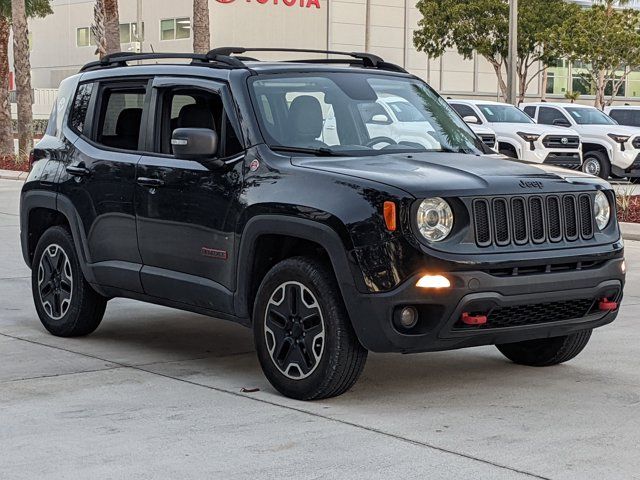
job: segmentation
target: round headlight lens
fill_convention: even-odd
[[[594,215],[597,226],[599,230],[603,230],[608,224],[610,219],[611,210],[608,198],[602,191],[598,191],[596,195],[594,201]]]
[[[443,199],[438,197],[424,199],[420,205],[417,212],[417,223],[419,231],[426,240],[433,242],[437,242],[445,239],[450,233],[452,229],[454,220],[452,210],[449,204]]]

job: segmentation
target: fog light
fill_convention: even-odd
[[[434,289],[443,288],[449,288],[451,285],[449,280],[445,277],[441,275],[425,275],[418,280],[416,286],[422,288],[436,288]]]
[[[626,274],[626,262],[624,259],[621,264],[621,270],[622,274]]]
[[[410,307],[405,307],[401,310],[399,319],[400,323],[403,328],[410,329],[414,327],[417,323],[418,319],[418,313],[415,307],[408,306]]]

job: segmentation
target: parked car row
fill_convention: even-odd
[[[594,107],[558,102],[542,102],[522,103],[519,108],[507,104],[482,100],[448,99],[449,104],[476,133],[489,129],[495,134],[496,144],[493,149],[506,156],[530,162],[548,164],[573,169],[581,169],[585,172],[605,178],[626,178],[635,183],[640,181],[640,107],[628,106],[607,107],[604,112]]]

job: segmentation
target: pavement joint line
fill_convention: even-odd
[[[0,385],[8,384],[16,382],[30,381],[33,380],[55,378],[60,377],[64,377],[73,375],[77,375],[100,372],[119,369],[128,368],[118,365],[111,367],[107,367],[99,369],[83,370],[84,371],[71,372],[56,374],[52,374],[30,377],[26,377],[8,380],[0,381]]]
[[[478,462],[487,465],[541,480],[553,480],[549,477],[546,477],[530,472],[496,462],[428,443],[404,437],[400,435],[348,421],[327,416],[289,405],[284,405],[265,399],[257,398],[230,390],[172,376],[133,365],[126,364],[56,346],[3,333],[0,335],[10,338],[83,356],[114,364],[120,367],[134,370],[218,392],[280,408],[336,423],[383,436],[413,445]]]

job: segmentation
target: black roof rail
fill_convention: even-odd
[[[329,55],[336,55],[350,57],[356,60],[363,66],[369,68],[376,68],[406,73],[406,70],[399,66],[385,61],[380,57],[371,53],[361,52],[349,52],[328,50],[312,49],[290,48],[281,48],[259,47],[255,48],[245,47],[220,47],[212,50],[207,53],[207,57],[214,58],[218,56],[224,56],[229,58],[233,55],[242,55],[248,52],[276,52],[299,53],[311,53]],[[291,60],[288,62],[315,63],[355,63],[351,61],[336,59],[305,59],[303,60]]]
[[[84,72],[104,68],[127,66],[128,62],[146,60],[169,59],[190,59],[192,63],[230,68],[248,68],[244,61],[259,61],[250,57],[242,55],[247,52],[277,52],[300,53],[312,53],[326,55],[338,55],[350,58],[344,59],[313,59],[291,60],[286,62],[330,64],[346,64],[381,69],[398,72],[407,73],[402,67],[385,61],[380,57],[374,54],[358,52],[347,52],[327,50],[288,48],[276,48],[260,47],[256,48],[234,47],[220,47],[210,50],[207,54],[184,53],[147,53],[119,52],[107,55],[100,60],[87,63],[79,71]]]
[[[119,67],[126,66],[128,62],[144,60],[167,59],[190,59],[194,63],[198,63],[207,64],[213,62],[231,68],[246,68],[244,64],[240,59],[222,55],[215,55],[215,59],[208,54],[180,53],[145,53],[123,52],[118,52],[104,56],[101,60],[86,63],[79,71],[83,72],[102,68],[113,67]]]

